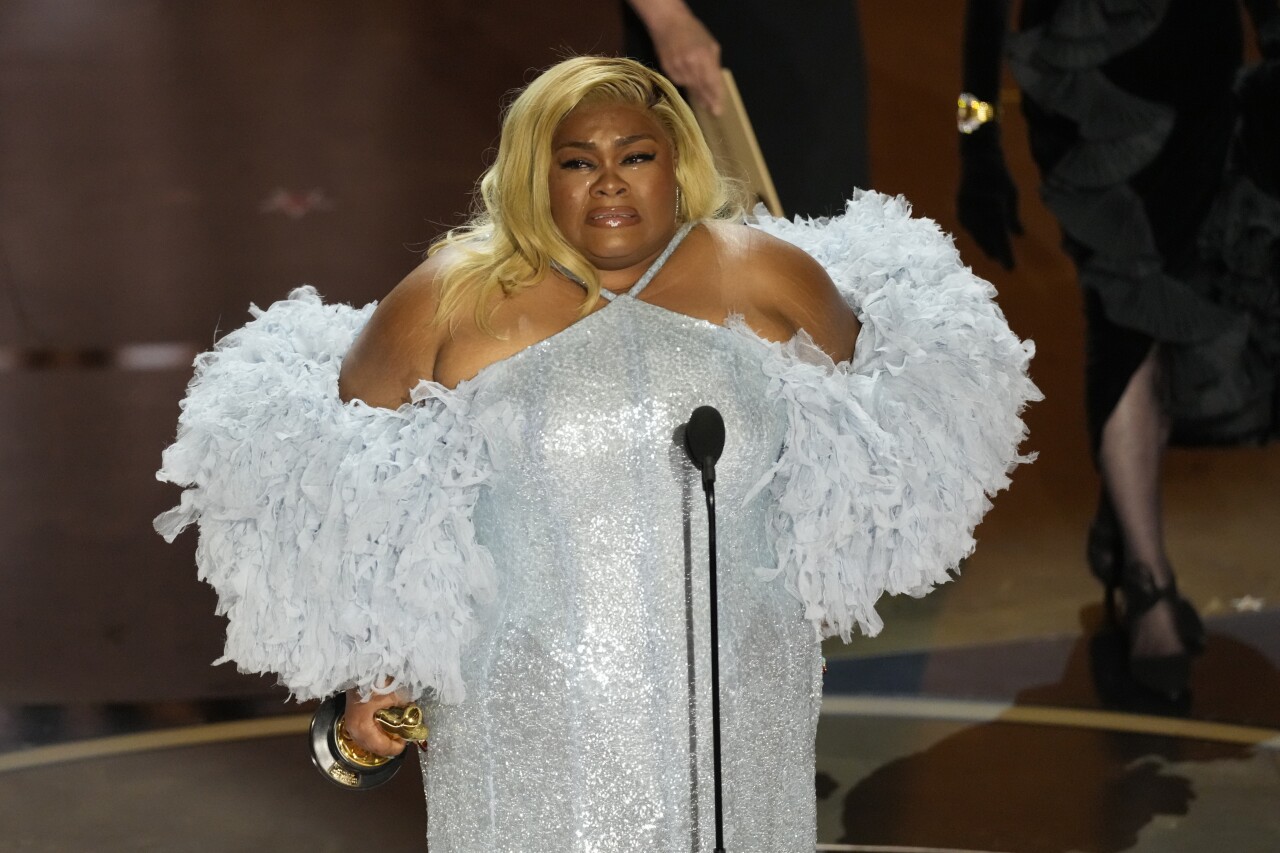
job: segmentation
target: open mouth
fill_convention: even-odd
[[[621,227],[633,224],[639,221],[639,214],[632,208],[611,208],[609,209],[601,209],[594,211],[587,217],[588,223],[594,226],[612,228]]]

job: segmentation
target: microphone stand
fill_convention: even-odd
[[[712,726],[713,774],[715,791],[714,798],[714,811],[716,835],[715,853],[724,853],[723,834],[723,809],[721,751],[718,635],[718,610],[714,473],[714,463],[703,470],[708,520],[710,624],[711,638]],[[712,471],[710,480],[706,479],[708,470]]]
[[[701,471],[708,518],[710,648],[712,716],[712,746],[714,791],[715,853],[724,853],[723,809],[720,718],[719,655],[716,528],[715,517],[715,465],[722,453],[725,436],[723,420],[718,410],[708,406],[702,406],[695,409],[686,427],[685,436],[686,449],[694,463]]]

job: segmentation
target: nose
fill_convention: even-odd
[[[610,165],[605,165],[598,174],[592,188],[592,195],[603,198],[623,196],[628,193],[629,187],[625,179],[615,167]]]

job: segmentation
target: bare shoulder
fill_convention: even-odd
[[[452,251],[445,249],[429,258],[413,270],[381,301],[344,360],[339,379],[339,392],[344,401],[358,399],[372,406],[395,408],[409,401],[409,393],[421,379],[432,379],[436,354],[447,331],[433,322],[438,304],[438,275],[450,262]]]
[[[714,222],[708,223],[707,228],[720,258],[726,269],[732,269],[744,284],[758,282],[767,286],[776,285],[780,278],[788,279],[803,287],[822,289],[833,286],[826,272],[818,262],[800,248],[754,227],[738,223]]]
[[[763,336],[784,341],[803,329],[836,361],[850,359],[859,327],[856,317],[821,264],[799,247],[750,226],[717,222],[709,227],[728,280],[732,281],[734,308]]]

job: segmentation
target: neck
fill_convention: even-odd
[[[625,293],[638,281],[661,254],[665,246],[637,263],[616,270],[602,269],[597,268],[597,273],[602,289],[609,290],[616,293]]]
[[[605,268],[595,267],[603,290],[615,294],[625,293],[641,286],[641,282],[650,278],[659,270],[667,258],[694,225],[690,223],[678,227],[662,248],[645,258],[624,267],[614,268]],[[567,269],[553,259],[552,268],[559,274],[585,288],[586,284]]]

